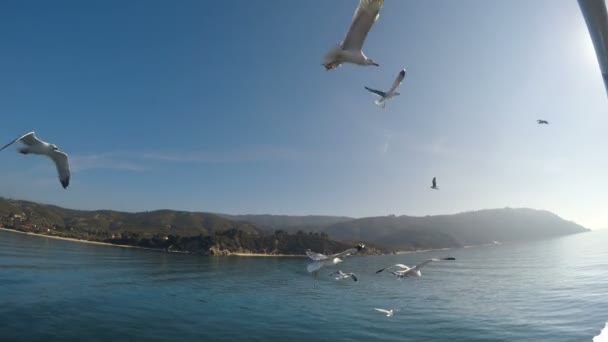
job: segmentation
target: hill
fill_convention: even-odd
[[[312,215],[300,216],[278,215],[237,215],[217,214],[223,217],[233,220],[243,221],[252,223],[261,228],[269,231],[282,230],[288,232],[294,233],[299,230],[304,231],[309,231],[318,232],[333,224],[354,220],[353,218],[340,216],[332,216]]]
[[[306,249],[331,254],[352,247],[352,244],[330,240],[326,234],[314,232],[290,234],[280,230],[270,233],[248,222],[236,221],[214,214],[207,213],[166,210],[132,213],[105,210],[93,211],[74,210],[31,202],[0,199],[0,226],[22,231],[55,236],[166,250],[173,252],[180,252],[210,255],[228,255],[234,253],[303,255]],[[384,250],[370,249],[368,253],[387,252]]]
[[[233,252],[246,253],[301,254],[308,248],[321,252],[331,253],[357,242],[367,243],[372,253],[402,250],[433,249],[485,244],[500,241],[528,240],[583,232],[587,229],[547,211],[528,209],[490,209],[457,214],[419,217],[407,216],[388,216],[354,219],[346,217],[322,216],[250,215],[232,215],[166,210],[132,213],[105,210],[91,211],[74,210],[31,202],[0,199],[0,225],[29,231],[73,237],[90,240],[193,252],[197,249],[205,253],[227,254]]]
[[[485,244],[495,241],[510,241],[535,239],[584,232],[589,230],[579,225],[563,219],[551,212],[524,208],[520,209],[505,208],[483,210],[450,215],[426,216],[427,217],[396,216],[372,217],[337,223],[321,230],[336,240],[355,240],[359,239],[376,243],[391,248],[404,250],[454,247]]]

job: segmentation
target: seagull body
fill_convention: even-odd
[[[372,65],[379,66],[374,61],[366,57],[362,51],[362,48],[366,37],[374,22],[378,19],[380,10],[385,0],[360,0],[357,8],[355,11],[350,27],[345,37],[341,43],[329,51],[324,57],[323,66],[328,70],[334,69],[344,63],[351,63],[361,65]]]
[[[68,158],[67,154],[60,151],[57,146],[40,140],[35,136],[34,132],[30,132],[16,139],[2,147],[0,151],[19,141],[26,145],[18,150],[21,153],[26,155],[31,154],[45,155],[52,159],[56,166],[60,182],[64,189],[68,187],[70,179],[70,174]]]
[[[348,278],[352,278],[354,282],[358,281],[358,279],[355,274],[351,272],[347,273],[345,273],[340,270],[329,275],[331,276],[336,275],[335,279],[338,280],[340,280]]]
[[[379,90],[374,89],[367,87],[363,87],[367,90],[379,96],[381,98],[377,100],[376,99],[375,104],[383,108],[385,107],[385,101],[401,94],[395,91],[399,86],[403,80],[406,74],[406,69],[402,69],[398,74],[391,87],[387,92],[383,92]]]
[[[389,317],[393,316],[394,312],[394,310],[393,309],[389,310],[381,309],[379,308],[375,308],[373,309],[379,312],[385,313],[387,317]]]
[[[421,277],[421,273],[420,269],[429,263],[444,260],[455,260],[455,258],[447,257],[448,258],[436,259],[429,259],[413,267],[408,266],[403,264],[396,264],[376,271],[376,274],[380,273],[386,270],[397,276],[400,279],[404,277]],[[396,268],[400,268],[396,272],[391,270]]]
[[[538,121],[537,119],[537,123],[540,124],[549,124],[549,123],[548,121],[539,119]]]
[[[432,180],[432,186],[430,188],[435,190],[439,190],[438,186],[437,188],[436,178],[435,176]]]
[[[342,252],[334,254],[329,256],[322,254],[313,252],[308,249],[305,253],[313,262],[307,265],[308,272],[315,272],[323,267],[335,265],[343,261],[341,258],[358,253],[361,250],[366,247],[362,243],[352,248],[348,249]]]

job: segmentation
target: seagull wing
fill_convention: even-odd
[[[390,314],[390,311],[383,309],[378,308],[374,308],[374,310],[387,314]]]
[[[70,172],[69,168],[68,157],[65,153],[55,150],[49,155],[51,159],[55,162],[57,169],[60,181],[63,187],[63,188],[67,188],[69,184],[70,178]]]
[[[351,248],[336,254],[331,255],[330,258],[333,259],[338,258],[342,258],[346,256],[351,255],[358,253],[358,249],[356,248]]]
[[[404,69],[400,71],[393,83],[391,87],[387,92],[389,94],[395,91],[399,86],[404,79],[406,74],[406,70]]]
[[[418,270],[425,266],[426,265],[430,263],[435,261],[439,261],[439,259],[429,259],[413,267],[413,269]]]
[[[435,187],[436,187],[436,177],[434,177],[432,181],[432,186]]]
[[[355,12],[349,29],[341,45],[344,50],[361,50],[365,39],[374,22],[379,18],[379,11],[385,0],[360,0],[357,8]]]
[[[365,86],[364,88],[370,92],[371,92],[381,97],[386,97],[386,93],[381,91],[370,88]]]
[[[307,250],[305,253],[311,259],[315,261],[320,261],[328,259],[328,257],[327,256],[323,254],[317,253]]]
[[[23,135],[19,137],[7,144],[0,148],[0,151],[15,143],[16,142],[21,141],[27,145],[30,146],[37,144],[42,142],[35,137],[34,132],[30,132],[28,133]]]
[[[359,280],[358,279],[354,273],[348,273],[350,274],[346,274],[349,275],[355,282]]]
[[[383,271],[391,269],[395,267],[398,267],[407,270],[410,268],[406,265],[402,264],[397,264],[390,266],[379,270],[375,272],[378,273],[383,272]]]
[[[439,261],[444,260],[456,260],[455,258],[451,257],[445,257],[447,258],[435,259],[429,259],[425,261],[420,264],[416,265],[413,269],[419,270],[427,264],[431,262]]]
[[[314,272],[322,268],[323,266],[323,264],[319,261],[315,261],[310,263],[307,265],[307,270],[309,273]]]

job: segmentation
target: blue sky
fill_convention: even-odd
[[[587,29],[575,0],[469,0],[385,1],[381,16],[369,34],[363,51],[381,65],[377,68],[347,65],[327,73],[320,64],[324,53],[343,38],[358,1],[256,1],[107,1],[99,2],[65,1],[5,1],[0,4],[0,109],[3,119],[0,138],[7,141],[34,128],[41,139],[53,142],[70,155],[73,173],[69,190],[62,190],[50,161],[5,150],[1,153],[0,195],[84,209],[151,210],[159,208],[234,213],[315,214],[347,215],[356,217],[391,214],[428,215],[507,206],[546,209],[592,228],[608,228],[607,156],[608,103]],[[377,108],[363,86],[387,88],[403,66],[409,71],[399,97],[389,102],[385,110]],[[429,190],[431,177],[437,176],[441,191]],[[551,121],[549,126],[536,126],[538,117]]]

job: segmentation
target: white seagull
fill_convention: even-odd
[[[321,268],[327,266],[331,266],[339,263],[343,261],[341,258],[358,253],[358,252],[366,247],[362,244],[359,244],[353,248],[348,249],[342,252],[328,256],[323,254],[313,252],[309,250],[305,252],[308,257],[314,261],[314,262],[308,264],[307,267],[308,272],[315,272]]]
[[[350,27],[345,37],[341,43],[329,51],[324,57],[323,66],[328,70],[334,69],[344,63],[351,63],[361,65],[371,65],[380,66],[372,60],[366,57],[362,51],[363,44],[366,37],[373,24],[379,17],[380,8],[383,6],[384,0],[360,0],[357,8],[355,11]]]
[[[430,188],[435,190],[439,190],[438,186],[437,188],[436,177],[433,177],[432,182],[432,186]]]
[[[329,275],[331,276],[336,275],[335,279],[338,280],[340,280],[348,278],[352,278],[355,282],[359,280],[358,279],[355,274],[351,272],[347,273],[345,273],[340,270]]]
[[[54,162],[56,166],[60,181],[64,189],[68,187],[70,179],[70,173],[67,153],[66,154],[60,151],[56,145],[47,143],[38,139],[32,131],[16,139],[2,147],[0,150],[1,151],[16,142],[20,141],[27,146],[23,147],[18,150],[21,154],[32,154],[45,155],[51,158]]]
[[[385,101],[401,94],[395,91],[405,78],[406,73],[406,69],[404,69],[399,72],[392,85],[390,89],[386,92],[370,88],[366,86],[364,88],[370,92],[374,93],[380,97],[379,99],[375,101],[375,104],[383,108],[385,107]]]
[[[387,310],[386,309],[374,308],[375,311],[381,312],[386,314],[386,317],[390,317],[393,316],[394,312],[394,310],[393,309]]]
[[[413,267],[408,266],[403,264],[396,264],[389,267],[378,270],[376,273],[377,274],[386,270],[390,270],[394,268],[401,268],[397,271],[392,271],[390,272],[400,278],[411,276],[414,277],[420,277],[421,275],[420,269],[429,263],[437,261],[446,260],[457,260],[451,256],[446,258],[438,259],[429,259]]]

